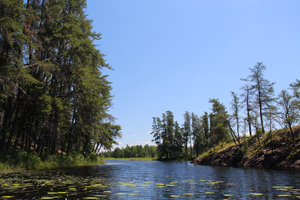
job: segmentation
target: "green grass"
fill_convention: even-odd
[[[56,155],[44,154],[41,158],[34,152],[11,151],[0,153],[0,171],[16,170],[33,169],[49,169],[63,167],[90,165],[102,164],[105,163],[98,155],[92,153],[88,156],[84,156],[80,154],[73,153],[69,155]]]

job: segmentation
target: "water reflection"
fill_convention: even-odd
[[[51,170],[34,170],[11,173],[0,173],[0,197],[11,196],[21,199],[43,198],[48,199],[54,198],[61,199],[83,199],[89,197],[89,199],[200,199],[276,199],[280,199],[285,195],[284,199],[293,198],[300,198],[300,173],[296,170],[273,170],[249,168],[242,168],[211,166],[197,166],[184,161],[176,162],[142,161],[107,161],[108,163],[103,165],[76,167]]]

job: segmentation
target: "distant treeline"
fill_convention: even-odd
[[[166,113],[162,113],[162,117],[153,117],[153,123],[152,128],[153,140],[157,145],[158,157],[163,158],[194,157],[217,145],[233,141],[236,146],[240,146],[240,138],[246,133],[252,136],[256,136],[261,147],[260,135],[265,133],[267,128],[272,137],[272,129],[276,128],[275,124],[279,124],[280,126],[289,128],[292,136],[293,148],[296,148],[294,134],[291,127],[299,122],[300,96],[300,79],[291,84],[289,89],[292,91],[292,95],[286,90],[282,90],[277,98],[275,97],[273,89],[274,83],[264,78],[264,72],[266,68],[262,63],[258,63],[252,68],[250,68],[250,74],[246,79],[240,79],[246,83],[241,87],[242,93],[239,95],[231,91],[232,99],[230,110],[233,113],[229,114],[228,109],[217,99],[211,99],[208,101],[212,104],[211,113],[205,112],[200,117],[195,114],[186,111],[183,115],[184,117],[184,123],[180,126],[176,120],[174,123],[174,117],[172,111],[166,111]],[[188,146],[193,147],[188,151]]]
[[[124,148],[116,148],[112,151],[101,152],[100,155],[100,157],[109,158],[127,158],[146,157],[156,157],[157,155],[157,147],[155,146],[150,146],[147,144],[143,146],[142,145],[128,146],[128,145]]]
[[[43,0],[0,0],[0,124],[0,152],[9,151],[13,149],[21,149],[25,151],[34,151],[41,155],[45,152],[53,154],[59,151],[67,153],[74,152],[85,154],[93,152],[98,152],[100,148],[111,149],[117,138],[121,136],[121,126],[113,124],[114,118],[107,111],[111,106],[112,95],[110,94],[111,84],[102,73],[102,68],[112,69],[104,60],[103,56],[92,41],[101,39],[101,35],[92,31],[91,20],[87,19],[84,10],[86,6],[86,0],[49,1]]]

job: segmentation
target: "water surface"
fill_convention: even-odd
[[[75,167],[51,170],[33,170],[10,173],[4,172],[0,174],[0,197],[4,198],[14,196],[14,199],[291,199],[300,198],[300,171],[296,170],[277,170],[249,168],[243,168],[212,166],[206,166],[194,165],[187,161],[171,161],[167,162],[153,161],[134,161],[108,160],[106,164],[91,166]]]

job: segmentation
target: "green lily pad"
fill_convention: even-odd
[[[260,196],[264,194],[261,193],[249,193],[249,195]]]
[[[291,194],[279,194],[278,197],[291,197]]]
[[[46,193],[52,195],[59,194],[57,192],[48,192]]]
[[[68,192],[56,192],[59,194],[68,194]]]
[[[170,187],[175,186],[171,184],[166,184],[165,186]]]

